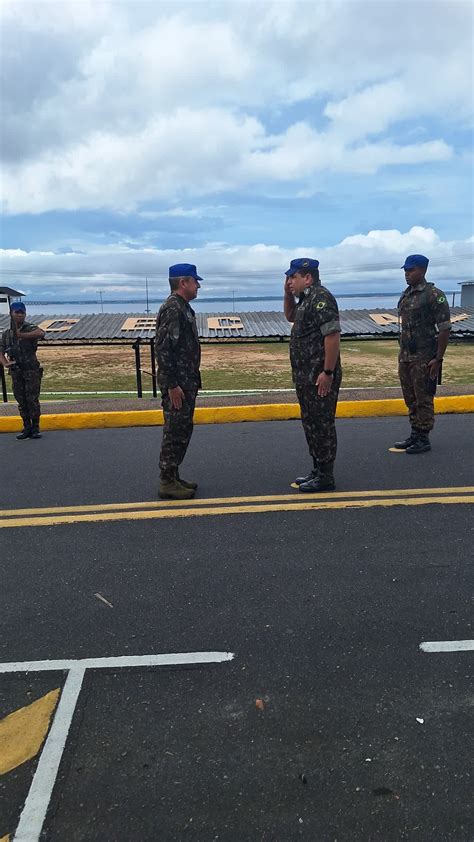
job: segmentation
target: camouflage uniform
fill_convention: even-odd
[[[19,412],[23,421],[25,430],[38,429],[41,412],[39,398],[43,371],[36,356],[38,340],[15,341],[15,331],[8,328],[2,335],[0,341],[0,352],[5,353],[7,349],[13,346],[15,350],[15,365],[9,369],[12,379],[12,389],[19,408]],[[38,329],[37,325],[25,321],[17,330],[22,333],[32,332]]]
[[[155,351],[158,369],[157,378],[161,392],[164,417],[163,436],[159,463],[162,480],[166,482],[176,477],[187,450],[193,430],[193,417],[197,392],[201,386],[200,367],[201,352],[196,325],[195,313],[185,299],[176,293],[172,293],[160,308],[156,324]],[[179,385],[184,393],[183,407],[178,410],[172,407],[168,390]]]
[[[299,297],[290,339],[290,356],[293,380],[301,410],[302,423],[308,445],[315,467],[319,466],[332,465],[336,457],[337,443],[335,424],[335,416],[339,390],[342,377],[342,370],[339,356],[336,364],[331,389],[327,396],[319,397],[315,383],[318,376],[323,370],[325,357],[324,342],[325,335],[341,331],[337,302],[331,293],[324,287],[318,284],[313,284]]]
[[[445,294],[431,283],[425,282],[408,287],[402,295],[398,303],[400,332],[399,375],[404,399],[409,411],[409,419],[413,429],[426,434],[434,427],[433,393],[430,388],[428,364],[437,354],[436,329],[442,331],[451,329],[450,310]]]

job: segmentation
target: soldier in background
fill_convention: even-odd
[[[434,425],[434,397],[438,377],[451,330],[450,309],[444,292],[426,281],[425,276],[429,261],[426,256],[415,254],[407,257],[402,268],[405,272],[405,279],[408,285],[398,303],[400,330],[399,375],[404,399],[409,411],[411,434],[406,440],[394,443],[394,449],[404,450],[409,454],[418,454],[431,450],[429,434]]]
[[[155,349],[158,370],[157,377],[161,392],[164,417],[163,436],[159,462],[160,472],[159,498],[164,499],[188,499],[193,498],[198,485],[193,482],[186,482],[180,478],[179,469],[187,450],[193,430],[193,417],[197,392],[201,386],[200,367],[201,354],[194,311],[188,303],[196,298],[202,278],[197,274],[196,266],[191,264],[177,264],[169,268],[169,280],[171,293],[158,312],[156,324]]]
[[[12,378],[12,388],[23,423],[23,431],[15,437],[19,440],[42,438],[39,428],[41,411],[39,400],[41,382],[43,371],[36,356],[38,340],[44,338],[45,332],[36,325],[26,321],[26,308],[24,302],[13,302],[10,307],[11,327],[2,333],[0,340],[0,363],[9,370]]]
[[[332,294],[319,281],[319,263],[316,259],[300,258],[291,261],[284,287],[284,310],[286,318],[293,323],[290,341],[290,355],[292,374],[301,411],[302,422],[314,468],[308,475],[296,478],[295,482],[301,492],[318,492],[335,489],[333,467],[336,456],[337,440],[335,425],[335,415],[342,374],[339,351],[341,330],[337,303]]]

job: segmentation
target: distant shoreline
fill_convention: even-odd
[[[144,304],[144,298],[136,298],[118,299],[108,298],[101,301],[97,299],[63,300],[58,299],[45,301],[31,300],[25,297],[23,299],[26,306],[57,306],[72,305],[76,306],[117,305]],[[257,303],[265,301],[282,301],[282,295],[270,295],[268,296],[220,296],[202,297],[195,300],[194,305],[205,305],[209,303],[229,303],[233,304],[241,302],[252,303]],[[388,292],[335,293],[337,299],[385,298],[399,298],[402,289]],[[148,304],[162,304],[167,296],[158,298],[148,298]],[[446,290],[446,295],[461,295],[461,290]]]

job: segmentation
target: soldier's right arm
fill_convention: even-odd
[[[7,342],[9,331],[4,331],[0,336],[0,362],[4,367],[8,367],[11,363],[6,359],[5,354],[6,349],[8,346],[8,340]]]
[[[285,316],[289,322],[294,322],[297,307],[294,295],[290,287],[289,279],[286,278],[284,286],[284,312]]]
[[[179,340],[180,334],[180,320],[178,308],[171,305],[162,308],[158,314],[155,339],[155,354],[161,380],[164,386],[169,389],[176,388],[179,384],[175,350]]]

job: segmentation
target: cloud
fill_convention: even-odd
[[[20,250],[4,250],[0,257],[10,283],[17,283],[27,290],[31,299],[53,292],[60,297],[74,298],[94,293],[100,288],[106,292],[122,293],[141,292],[147,276],[152,294],[167,292],[167,266],[180,262],[195,262],[204,279],[202,296],[217,294],[229,294],[234,290],[252,295],[275,294],[281,291],[283,274],[291,259],[300,256],[316,257],[320,260],[322,277],[335,292],[382,290],[398,290],[403,284],[403,274],[399,268],[408,253],[425,253],[430,259],[430,279],[454,287],[458,281],[472,278],[472,238],[462,241],[443,241],[433,229],[415,226],[405,232],[394,230],[374,230],[345,238],[334,246],[317,248],[303,244],[291,249],[272,244],[234,245],[223,243],[209,243],[201,248],[160,250],[152,248],[132,249],[114,245],[103,247],[91,246],[87,253],[28,252]]]
[[[50,153],[44,158],[10,169],[4,176],[5,208],[7,213],[42,212],[59,208],[66,210],[100,206],[132,211],[140,202],[171,197],[204,196],[231,189],[237,190],[267,182],[288,182],[308,177],[323,170],[337,172],[374,173],[382,166],[448,160],[452,153],[448,145],[438,140],[416,144],[399,145],[388,142],[373,143],[346,149],[342,140],[333,135],[317,134],[305,123],[294,124],[282,135],[269,137],[260,121],[253,117],[242,117],[214,109],[203,111],[180,109],[166,118],[158,118],[139,133],[119,136],[97,132],[85,142],[64,152]]]
[[[3,207],[8,214],[87,208],[131,209],[150,199],[179,200],[187,196],[210,196],[223,190],[268,192],[275,183],[287,186],[309,178],[315,192],[326,176],[335,173],[375,174],[383,168],[449,161],[457,152],[448,136],[452,127],[467,126],[472,105],[471,79],[470,3],[438,1],[427,16],[425,2],[405,4],[389,0],[381,4],[363,1],[323,3],[280,2],[260,4],[137,3],[3,3],[5,91],[8,99],[3,121],[4,152]]]

